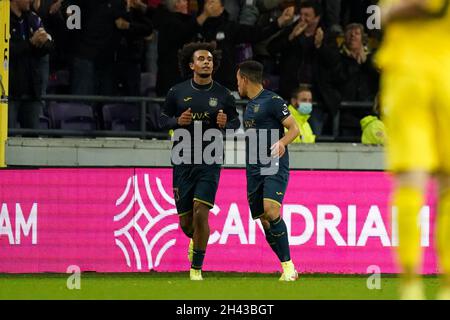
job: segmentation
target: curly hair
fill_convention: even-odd
[[[216,42],[193,42],[187,44],[183,46],[183,48],[178,51],[178,59],[180,72],[182,77],[185,78],[192,76],[192,71],[189,64],[194,62],[193,59],[195,51],[202,50],[209,51],[213,57],[214,68],[213,66],[213,73],[215,73],[219,67],[222,55],[221,51],[216,49]]]

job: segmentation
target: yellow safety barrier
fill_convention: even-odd
[[[10,0],[0,0],[0,83],[0,94],[1,98],[0,103],[0,167],[6,167],[5,156],[5,150],[8,131],[8,107],[6,99],[8,95],[8,77],[9,55],[10,24]]]

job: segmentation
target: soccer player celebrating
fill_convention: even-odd
[[[439,186],[437,233],[437,250],[441,268],[444,274],[444,284],[437,298],[450,299],[450,113],[450,77],[448,73],[450,69],[450,29],[449,0],[397,0],[382,2],[382,24],[386,26],[385,37],[377,58],[378,63],[383,70],[381,86],[381,104],[388,137],[387,144],[387,167],[393,172],[395,181],[392,202],[398,209],[399,241],[398,258],[402,273],[402,280],[400,284],[400,299],[424,299],[424,292],[419,275],[422,262],[422,254],[418,222],[420,209],[424,205],[427,181],[431,174],[437,174]]]
[[[280,209],[288,183],[289,173],[289,157],[287,147],[299,134],[299,130],[294,118],[289,113],[287,103],[275,93],[264,89],[262,85],[263,67],[258,61],[245,61],[239,65],[239,69],[237,73],[238,89],[241,96],[250,98],[244,114],[244,124],[248,139],[253,132],[257,139],[257,143],[247,141],[246,145],[247,161],[247,187],[248,201],[253,219],[260,219],[265,231],[267,241],[281,262],[283,271],[280,281],[294,281],[299,277],[291,259],[286,225],[280,215]],[[275,158],[275,161],[262,161],[261,153],[269,158]],[[274,132],[279,141],[270,142]],[[256,161],[251,161],[257,153]],[[275,173],[269,173],[270,169],[274,169]],[[253,150],[256,144],[259,150]],[[271,143],[263,144],[264,140]]]
[[[230,91],[212,79],[213,71],[217,70],[220,62],[220,54],[213,43],[191,43],[184,46],[179,53],[179,60],[180,68],[185,76],[193,72],[193,77],[171,88],[168,93],[163,110],[163,118],[176,118],[177,127],[175,128],[174,135],[182,128],[189,132],[189,141],[175,141],[172,150],[173,176],[173,184],[174,196],[182,230],[191,239],[188,256],[191,263],[190,280],[203,280],[201,271],[210,233],[208,221],[209,210],[213,208],[220,175],[221,163],[208,164],[203,157],[203,151],[209,142],[203,141],[203,135],[207,129],[237,129],[240,125],[235,105],[235,100]],[[180,144],[187,145],[188,160],[181,163],[175,163],[174,159],[178,156],[174,150],[179,150]],[[223,145],[223,140],[214,142]],[[200,136],[197,128],[201,124]],[[200,158],[200,164],[196,159]]]

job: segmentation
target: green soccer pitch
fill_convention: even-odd
[[[381,276],[381,289],[369,290],[367,286],[368,276],[300,275],[299,281],[288,283],[278,281],[279,274],[249,274],[204,272],[204,281],[196,282],[190,281],[188,273],[158,273],[153,272],[144,274],[110,274],[88,273],[81,274],[81,290],[70,290],[66,287],[69,274],[48,274],[22,275],[0,274],[0,300],[19,299],[31,300],[36,299],[49,299],[64,300],[69,299],[121,300],[125,299],[152,300],[303,300],[329,299],[349,300],[385,300],[396,299],[399,280],[397,276],[387,275]],[[427,299],[434,299],[439,286],[439,278],[432,276],[424,277]]]

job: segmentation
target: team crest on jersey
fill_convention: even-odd
[[[260,108],[260,105],[255,105],[253,109],[254,113],[258,113]]]
[[[218,105],[218,99],[216,98],[210,98],[209,102],[209,106],[212,107],[217,107]]]

